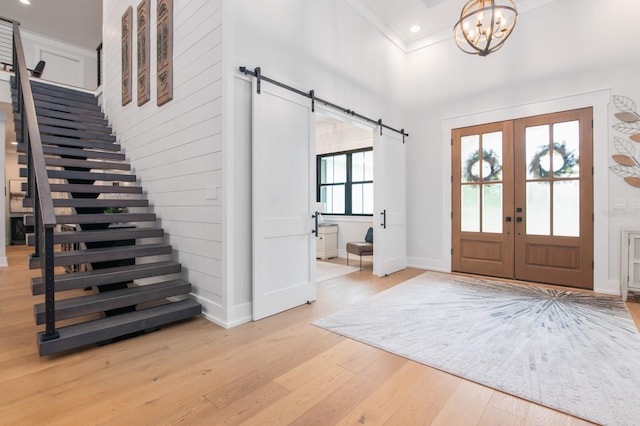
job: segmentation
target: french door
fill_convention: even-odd
[[[453,130],[452,146],[452,270],[456,271],[593,289],[593,200],[591,108],[575,110]]]

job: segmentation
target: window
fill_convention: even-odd
[[[317,187],[317,200],[324,203],[324,213],[331,214],[354,215],[373,215],[373,152],[371,147],[367,149],[341,153],[334,153],[317,156],[317,168],[318,172]]]

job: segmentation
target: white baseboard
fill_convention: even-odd
[[[450,265],[441,260],[424,258],[418,257],[407,257],[407,263],[408,267],[437,271],[442,272],[451,272]]]
[[[227,329],[252,321],[252,305],[250,302],[236,306],[231,312],[227,312],[221,305],[215,302],[197,295],[191,294],[202,306],[202,315],[208,320],[223,328]]]
[[[8,267],[8,260],[6,256],[2,257],[0,257],[0,267]]]

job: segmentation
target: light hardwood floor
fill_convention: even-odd
[[[318,284],[318,301],[257,322],[225,330],[200,317],[147,335],[105,346],[42,358],[37,355],[32,307],[35,298],[29,294],[29,276],[35,274],[26,267],[28,248],[12,245],[8,250],[10,268],[0,268],[0,425],[168,424],[179,423],[201,425],[235,424],[274,425],[390,424],[395,425],[429,424],[440,425],[580,425],[588,423],[348,339],[310,325],[315,320],[420,274],[420,270],[408,269],[385,278],[374,278],[368,269]],[[639,304],[631,304],[635,319],[640,319]]]

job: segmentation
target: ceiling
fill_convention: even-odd
[[[31,5],[25,5],[16,0],[2,0],[2,7],[0,11],[0,15],[6,18],[19,21],[22,30],[42,35],[91,50],[95,50],[102,41],[102,0],[30,0]]]
[[[449,39],[453,37],[453,27],[460,17],[460,12],[468,0],[345,0],[357,11],[396,45],[406,53]],[[513,0],[519,13],[522,13],[552,2],[557,0]],[[418,32],[411,32],[410,28],[415,25],[421,26]]]

